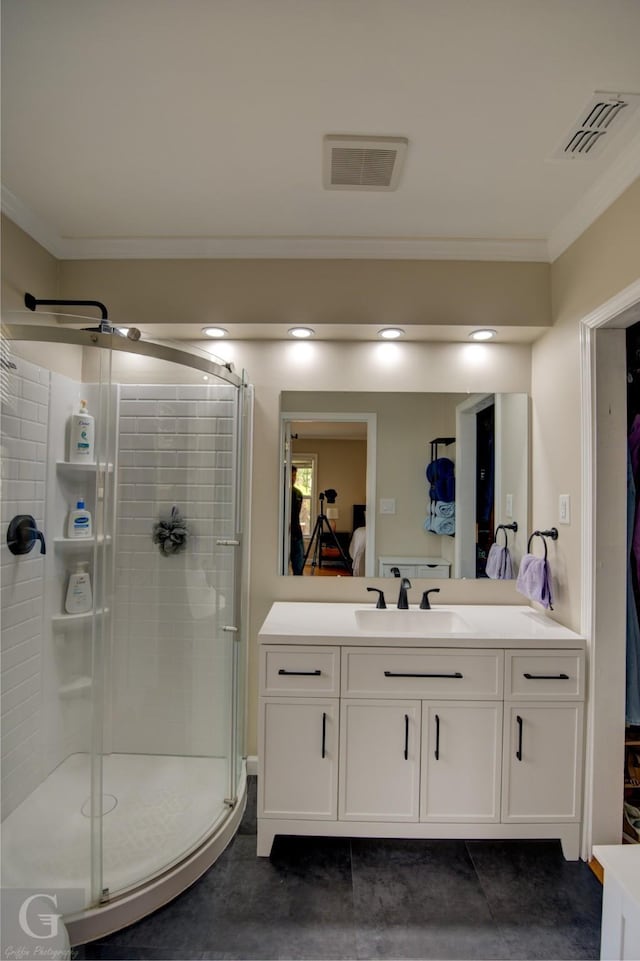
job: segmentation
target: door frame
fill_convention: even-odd
[[[623,786],[624,709],[622,719],[611,710],[612,705],[625,703],[626,601],[626,551],[611,545],[611,531],[626,531],[626,469],[622,473],[625,491],[621,497],[612,496],[610,483],[613,479],[620,489],[621,477],[611,478],[611,444],[609,432],[597,429],[604,416],[614,413],[617,432],[623,417],[626,437],[626,403],[613,408],[607,389],[621,390],[613,375],[621,344],[608,344],[597,331],[625,329],[640,320],[640,280],[637,280],[581,319],[580,323],[582,438],[582,508],[581,631],[587,640],[588,676],[582,857],[589,861],[594,843],[620,843],[621,794]]]

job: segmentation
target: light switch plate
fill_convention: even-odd
[[[507,518],[511,519],[513,516],[513,495],[509,493],[505,497],[505,513]]]
[[[558,519],[560,524],[570,524],[570,494],[559,494],[559,502]]]
[[[380,498],[380,514],[396,514],[396,502],[395,498]]]

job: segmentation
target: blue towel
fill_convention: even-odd
[[[431,520],[431,525],[430,529],[433,533],[441,535],[455,535],[455,521],[453,518],[449,518],[434,516]]]
[[[549,565],[546,559],[527,553],[523,557],[521,562],[516,585],[517,590],[530,599],[540,603],[543,607],[553,610],[552,602],[551,577]]]
[[[453,518],[455,515],[455,501],[452,502],[438,501],[435,504],[435,508],[434,512],[436,516],[446,518]]]
[[[494,579],[513,579],[514,577],[511,555],[508,547],[499,545],[496,543],[492,544],[488,554],[485,570],[487,577]]]

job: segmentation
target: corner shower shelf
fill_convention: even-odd
[[[51,622],[53,626],[70,626],[74,624],[78,625],[90,622],[93,616],[103,616],[109,614],[109,608],[104,608],[90,611],[85,613],[75,614],[64,614],[52,615]]]
[[[109,463],[105,464],[99,464],[95,462],[91,463],[76,463],[62,460],[58,460],[56,463],[58,469],[62,471],[67,471],[71,472],[75,471],[84,472],[95,472],[99,469],[103,470],[109,473],[113,471],[113,464]]]
[[[78,676],[72,681],[59,687],[58,692],[60,697],[70,698],[79,696],[89,691],[92,687],[92,681],[91,677],[85,676]]]
[[[92,546],[96,543],[96,537],[69,538],[65,537],[54,537],[54,545],[62,549],[73,549]],[[110,544],[112,540],[110,534],[106,538],[100,534],[97,539],[97,545]]]

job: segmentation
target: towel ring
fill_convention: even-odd
[[[532,541],[534,537],[541,537],[544,545],[544,559],[547,560],[547,553],[548,555],[546,539],[548,537],[555,541],[558,539],[558,531],[556,527],[543,531],[539,530],[533,531],[529,538],[527,546],[527,553],[530,553]]]
[[[497,542],[498,534],[501,529],[504,533],[505,541],[504,547],[508,547],[508,536],[507,531],[512,530],[515,534],[518,529],[518,525],[515,521],[509,524],[499,524],[495,531],[494,537],[494,541]]]

